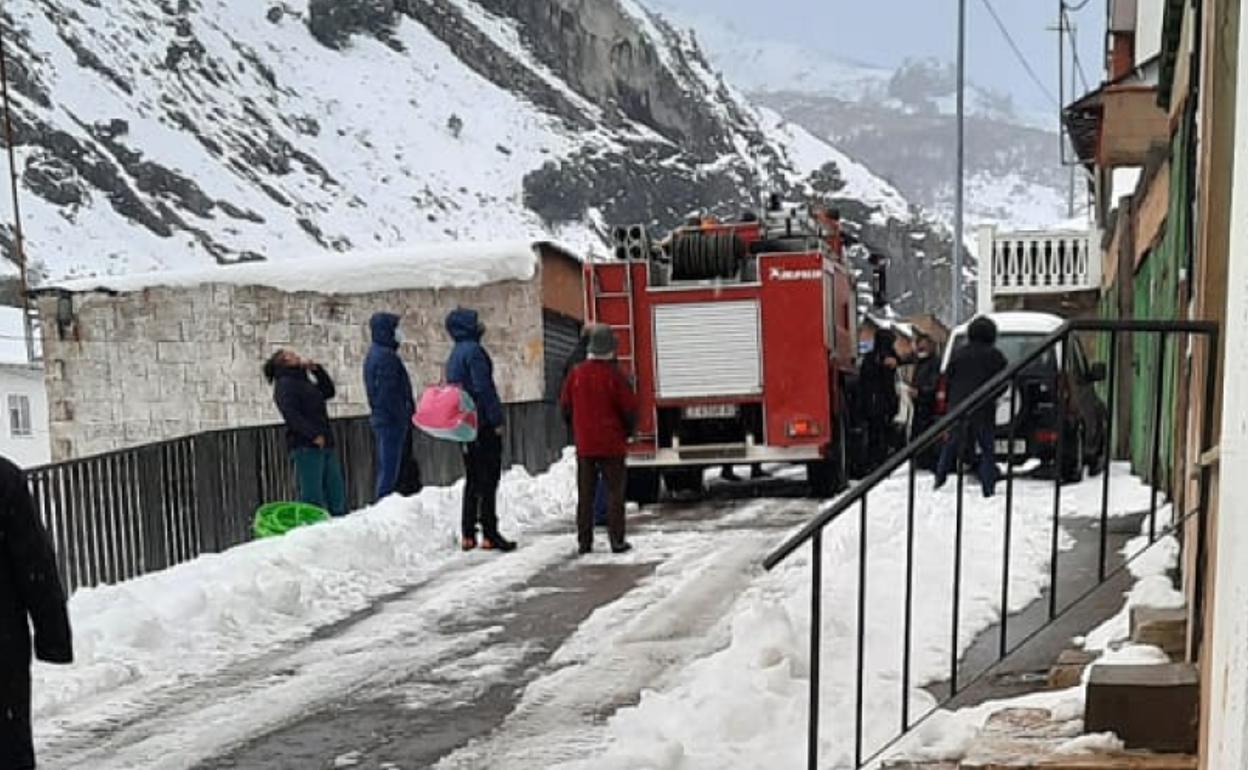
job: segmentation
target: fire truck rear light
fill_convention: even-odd
[[[1048,430],[1035,431],[1034,437],[1036,442],[1044,444],[1056,444],[1058,440],[1058,435],[1056,431]]]
[[[821,435],[820,426],[818,422],[813,420],[800,419],[791,421],[787,424],[787,433],[790,438],[803,438],[816,437]]]

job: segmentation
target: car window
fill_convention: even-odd
[[[1017,333],[1006,333],[998,336],[996,346],[1005,356],[1007,360],[1011,365],[1024,358],[1043,345],[1048,336],[1041,334]],[[1055,364],[1055,357],[1053,349],[1049,349],[1036,361],[1029,368],[1053,368]],[[961,334],[956,336],[953,345],[955,349],[962,347],[967,344],[967,336]]]

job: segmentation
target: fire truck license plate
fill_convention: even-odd
[[[683,412],[685,418],[697,420],[722,419],[730,419],[736,417],[738,412],[736,404],[705,404],[685,407]]]

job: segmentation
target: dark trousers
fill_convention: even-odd
[[[881,415],[872,415],[868,417],[867,432],[869,468],[873,471],[885,462],[891,454],[892,430],[892,418]]]
[[[994,493],[997,480],[997,471],[994,450],[994,426],[989,423],[973,423],[955,430],[942,450],[935,475],[938,484],[943,482],[948,475],[958,464],[962,455],[962,444],[968,437],[974,439],[979,451],[979,461],[978,476],[981,483],[984,496],[991,497]]]
[[[465,538],[475,538],[478,524],[484,537],[492,539],[498,535],[497,506],[497,492],[501,476],[502,458],[502,439],[495,428],[487,427],[481,430],[476,440],[464,447],[465,474],[466,478],[462,514],[462,533]]]
[[[333,516],[342,516],[347,513],[345,487],[341,463],[334,449],[300,448],[291,452],[295,471],[297,488],[300,502],[311,504],[327,510]]]
[[[909,441],[912,442],[917,439],[935,423],[935,415],[931,406],[920,401],[916,406],[911,422]],[[915,459],[917,467],[926,470],[935,470],[938,460],[939,442],[935,442],[918,454]]]
[[[36,767],[34,754],[30,715],[31,682],[29,668],[24,666],[16,667],[12,663],[0,661],[0,770],[32,770]]]
[[[377,461],[375,491],[376,500],[379,500],[395,492],[405,453],[410,455],[410,447],[405,445],[408,440],[408,429],[401,425],[374,425],[372,428],[375,440]]]
[[[578,540],[581,550],[586,551],[592,549],[594,530],[594,498],[600,475],[606,487],[608,532],[612,548],[623,545],[626,535],[625,512],[625,493],[626,473],[624,457],[601,458],[583,458],[578,458],[578,496],[577,519]]]

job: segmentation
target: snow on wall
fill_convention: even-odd
[[[85,293],[73,296],[75,321],[62,338],[56,320],[57,297],[44,295],[38,302],[43,328],[53,458],[59,461],[203,431],[279,422],[271,391],[261,374],[262,363],[277,347],[290,347],[324,365],[339,387],[330,407],[333,417],[368,413],[361,368],[370,343],[368,321],[375,311],[400,313],[405,340],[401,352],[417,388],[439,381],[451,344],[442,324],[446,314],[459,305],[476,308],[489,329],[485,342],[494,359],[496,377],[504,402],[539,401],[544,392],[541,280],[529,280],[446,289],[415,288],[347,294],[289,293],[262,285],[204,284],[151,288],[113,296]]]
[[[307,257],[299,260],[274,260],[179,271],[162,271],[74,280],[54,283],[49,286],[73,292],[107,291],[130,292],[155,287],[191,287],[209,284],[240,286],[262,286],[290,293],[313,292],[324,294],[359,294],[399,289],[426,289],[476,287],[494,283],[532,280],[537,270],[538,256],[534,243],[518,242],[478,243],[471,242],[413,245],[381,251]]]

